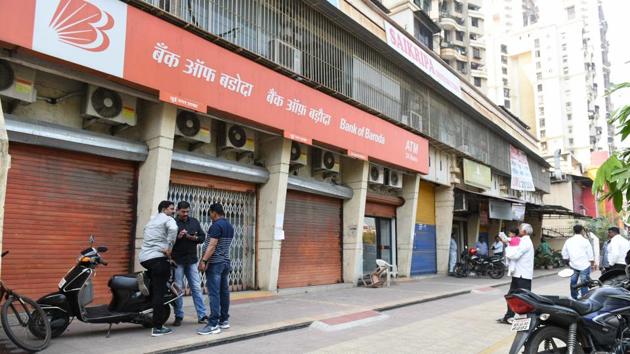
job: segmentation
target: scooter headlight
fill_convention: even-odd
[[[541,314],[539,317],[539,318],[541,321],[545,321],[549,319],[550,315],[551,314],[548,314],[544,313],[546,314]]]

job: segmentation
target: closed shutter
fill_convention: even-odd
[[[379,194],[372,192],[368,192],[367,195],[366,202],[365,215],[369,216],[387,218],[395,218],[398,207],[404,204],[404,201],[399,197]]]
[[[110,265],[98,267],[94,280],[95,290],[95,303],[105,303],[109,301],[110,295],[107,283],[112,274],[128,273],[130,267],[132,243],[136,216],[136,163],[86,154],[13,143],[9,146],[12,162],[8,177],[5,211],[3,249],[11,252],[2,260],[2,280],[21,294],[35,298],[56,290],[58,282],[75,263],[81,251],[88,247],[89,234],[96,235],[96,245],[108,246],[109,250],[103,255]]]
[[[342,282],[342,247],[341,224],[341,200],[293,191],[287,191],[284,224],[285,238],[282,242],[278,288],[287,288],[331,284]]]
[[[415,228],[413,245],[412,258],[411,275],[433,274],[437,272],[436,234],[435,197],[435,187],[431,182],[422,181],[420,184]]]

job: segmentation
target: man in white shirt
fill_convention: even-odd
[[[587,237],[590,242],[592,246],[595,265],[595,268],[592,270],[596,270],[599,269],[600,264],[600,242],[599,237],[589,230],[585,228],[585,232],[588,237]]]
[[[572,298],[577,299],[578,297],[578,289],[574,289],[574,286],[579,283],[584,284],[589,280],[591,268],[596,269],[595,265],[592,245],[584,235],[584,229],[582,225],[575,225],[573,228],[574,232],[574,236],[567,240],[564,245],[562,251],[562,256],[564,260],[569,261],[569,266],[573,269],[574,273],[571,277],[571,289],[570,289]],[[580,287],[579,292],[580,296],[584,296],[588,291],[588,287]]]
[[[534,259],[534,248],[531,240],[531,236],[533,233],[533,229],[530,224],[522,223],[519,228],[519,232],[520,242],[515,251],[506,253],[511,269],[513,269],[512,276],[512,280],[508,294],[512,293],[517,289],[522,289],[531,290],[531,282],[533,277]],[[508,305],[506,314],[502,318],[497,321],[501,323],[510,323],[514,316],[514,313]]]
[[[608,234],[610,241],[608,244],[608,250],[607,248],[609,266],[605,271],[609,271],[614,268],[620,268],[625,270],[625,266],[626,264],[625,259],[627,254],[630,249],[630,245],[627,239],[620,235],[619,227],[612,227],[608,229]]]

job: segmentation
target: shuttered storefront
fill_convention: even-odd
[[[282,243],[279,275],[278,282],[278,288],[288,288],[332,284],[342,282],[342,240],[341,223],[342,205],[340,200],[300,192],[288,191],[286,202],[284,223],[285,239]]]
[[[127,273],[130,269],[136,213],[136,163],[115,159],[80,153],[28,145],[11,143],[10,148],[12,163],[9,171],[5,209],[3,249],[11,252],[2,261],[2,280],[22,294],[35,298],[56,290],[58,282],[75,263],[81,251],[88,247],[88,238],[91,233],[96,236],[96,245],[108,246],[109,250],[103,255],[110,265],[98,267],[95,282],[95,303],[107,303],[111,297],[106,283],[113,274]]]
[[[368,191],[366,201],[365,215],[370,216],[386,218],[395,218],[396,214],[397,208],[405,202],[401,198],[393,196],[382,195]]]
[[[253,289],[255,285],[255,242],[256,220],[256,188],[254,184],[189,172],[175,170],[171,171],[171,181],[168,199],[174,202],[187,201],[191,204],[191,215],[199,220],[203,229],[207,232],[211,224],[209,208],[212,203],[219,203],[223,205],[226,217],[233,226],[235,232],[230,252],[232,269],[229,279],[231,291],[239,291]],[[202,288],[205,289],[205,274],[202,274]],[[200,254],[202,245],[197,249]]]
[[[420,185],[413,246],[412,258],[411,275],[433,274],[437,272],[436,235],[435,208],[435,189],[433,184],[423,180]]]

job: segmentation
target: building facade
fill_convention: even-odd
[[[537,153],[535,137],[438,58],[412,34],[408,34],[379,7],[369,2],[235,1],[229,6],[213,1],[88,1],[80,8],[67,1],[4,1],[0,3],[0,93],[11,158],[7,182],[2,245],[13,253],[2,265],[2,279],[33,297],[53,287],[93,233],[98,243],[109,246],[110,266],[102,271],[96,286],[99,300],[106,298],[106,282],[110,275],[140,268],[135,257],[142,244],[143,228],[161,199],[188,200],[204,228],[209,226],[208,206],[214,202],[224,203],[228,219],[235,225],[230,283],[233,290],[286,288],[356,282],[378,257],[398,265],[401,276],[446,272],[450,236],[465,218],[465,242],[475,242],[484,231],[491,234],[507,222],[527,220],[536,226],[541,215],[527,212],[527,205],[540,205],[549,185],[546,162]],[[33,265],[25,278],[22,266],[34,252],[56,252],[56,267]],[[518,216],[493,214],[488,204],[496,198]],[[514,185],[513,162],[529,172],[530,177]],[[65,28],[77,16],[99,19],[80,28]],[[28,208],[32,224],[20,223],[20,212]],[[24,245],[23,236],[38,233],[38,241]]]

